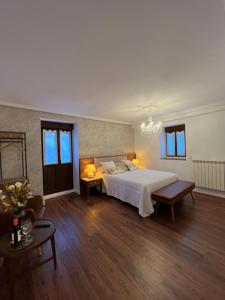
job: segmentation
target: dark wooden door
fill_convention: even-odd
[[[41,121],[42,147],[43,169],[43,179],[44,195],[47,195],[59,192],[68,190],[73,189],[73,160],[72,137],[73,124],[68,124],[53,122]]]

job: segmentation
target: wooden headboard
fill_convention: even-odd
[[[95,162],[95,158],[99,160],[99,159],[103,158],[101,159],[107,160],[107,157],[109,160],[113,160],[113,158],[118,157],[118,160],[121,157],[125,157],[129,160],[132,160],[136,158],[136,153],[130,153],[126,154],[117,155],[109,156],[102,156],[98,157],[80,158],[79,162],[80,160],[80,178],[85,177],[85,171],[87,164],[94,164]]]

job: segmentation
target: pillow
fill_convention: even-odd
[[[130,171],[138,169],[130,160],[123,160],[123,161]]]
[[[98,167],[96,173],[97,176],[102,176],[105,172],[103,168],[104,167]]]
[[[116,166],[114,162],[112,161],[108,161],[106,162],[102,162],[100,163],[104,171],[104,172],[108,173],[107,170],[107,169],[111,169],[116,168]]]
[[[115,163],[116,166],[119,170],[124,171],[128,171],[129,170],[127,166],[124,161],[118,161],[116,162]]]
[[[117,167],[113,168],[111,168],[107,169],[107,173],[111,175],[120,174],[118,173],[122,173],[126,172],[121,170]]]

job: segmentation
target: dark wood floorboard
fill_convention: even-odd
[[[179,299],[183,300],[198,299],[220,300],[225,299],[225,199],[195,193],[196,203],[194,207],[190,199],[185,199],[175,207],[175,215],[176,219],[173,225],[170,220],[170,210],[160,206],[158,216],[143,219],[138,214],[137,209],[112,198],[95,194],[88,199],[83,199],[75,194],[62,197],[47,200],[47,206],[46,217],[53,219],[57,225],[56,243],[58,262],[58,270],[54,270],[53,261],[25,274],[15,282],[15,300],[37,300],[41,299],[50,300],[55,299],[63,300],[128,299]],[[0,268],[0,300],[10,299],[8,280],[12,268],[19,270],[39,260],[36,252],[17,260],[6,260],[4,268]],[[50,243],[43,247],[43,259],[51,255]]]

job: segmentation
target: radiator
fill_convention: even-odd
[[[213,189],[211,190],[225,191],[225,161],[215,161],[197,160],[193,160],[194,165],[194,169],[196,186],[202,188]]]

